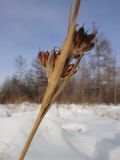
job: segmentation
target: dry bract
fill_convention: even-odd
[[[67,58],[65,63],[64,66],[61,76],[61,78],[64,78],[69,75],[70,72],[75,65],[77,59],[84,56],[85,53],[93,49],[94,47],[95,41],[95,37],[96,35],[92,33],[93,34],[87,34],[83,26],[78,29],[79,30],[75,29],[75,30],[72,43],[71,52]],[[52,52],[44,52],[40,51],[38,55],[39,61],[41,64],[41,65],[45,67],[47,72],[48,78],[49,80],[49,77],[52,73],[57,64],[57,62],[59,58],[61,53],[61,49],[58,50],[58,52],[55,48]],[[75,74],[77,70],[78,69],[76,69],[73,74]]]

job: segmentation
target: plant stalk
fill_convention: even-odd
[[[36,132],[41,122],[48,110],[49,109],[48,106],[50,107],[52,103],[57,97],[60,94],[59,89],[55,98],[52,100],[53,93],[55,88],[56,87],[61,75],[65,62],[67,58],[68,57],[71,50],[72,41],[74,33],[76,22],[77,17],[79,9],[80,4],[80,0],[76,0],[76,3],[72,20],[69,31],[67,39],[64,44],[63,47],[60,57],[59,56],[58,62],[55,68],[53,73],[52,73],[48,82],[48,86],[45,93],[41,107],[40,111],[39,112],[35,122],[31,131],[27,139],[23,149],[18,160],[22,160],[24,159],[29,147]]]

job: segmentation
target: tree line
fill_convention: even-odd
[[[112,50],[109,40],[102,34],[98,34],[96,39],[96,43],[95,47],[93,51],[83,58],[80,64],[78,72],[75,74],[67,86],[57,100],[58,103],[92,103],[90,104],[97,103],[102,103],[111,104],[109,103],[120,104],[120,78],[119,67],[116,62],[116,57]],[[47,79],[46,72],[39,63],[38,59],[36,58],[32,61],[31,65],[28,69],[26,59],[20,55],[16,57],[14,62],[15,72],[11,78],[7,78],[4,82],[0,89],[0,104],[11,103],[20,103],[24,101],[34,102],[41,103],[47,84]]]

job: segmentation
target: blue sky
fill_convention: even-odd
[[[39,48],[42,50],[52,49],[56,46],[61,46],[62,43],[66,35],[67,27],[68,23],[69,7],[69,0],[0,0],[0,85],[4,81],[5,77],[10,76],[14,71],[14,60],[17,55],[21,55],[27,59],[29,64],[35,56],[36,58]],[[82,0],[81,6],[78,18],[78,23],[82,25],[85,21],[85,28],[90,30],[94,21],[100,28],[100,32],[104,33],[109,40],[112,45],[113,51],[115,55],[118,59],[118,64],[120,59],[119,53],[120,47],[119,41],[120,31],[119,32],[120,26],[120,0]]]

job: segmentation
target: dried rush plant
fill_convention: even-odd
[[[80,4],[80,0],[76,0],[74,11],[72,18],[71,19],[72,0],[71,0],[70,11],[69,24],[68,33],[66,38],[63,44],[61,49],[58,51],[54,49],[50,54],[47,50],[47,52],[39,52],[38,57],[40,62],[46,69],[48,77],[48,85],[42,102],[41,107],[33,127],[31,132],[30,133],[23,149],[18,160],[23,160],[25,156],[33,138],[42,120],[52,104],[61,92],[68,82],[72,75],[76,73],[78,69],[78,66],[82,57],[84,56],[86,52],[91,50],[94,46],[95,40],[95,34],[88,34],[85,31],[83,26],[78,29],[76,27],[76,22]],[[58,83],[61,78],[62,82],[58,89],[59,90],[55,90]]]

